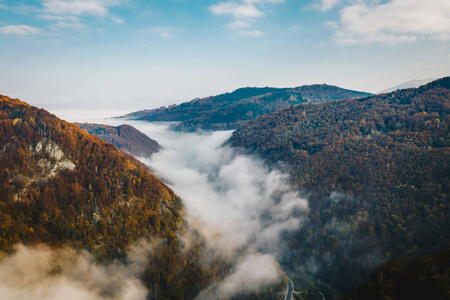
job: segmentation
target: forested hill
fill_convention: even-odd
[[[162,107],[157,109],[140,111],[129,114],[123,117],[132,119],[150,121],[174,121],[179,122],[174,129],[181,130],[190,130],[201,129],[212,130],[233,129],[237,128],[246,121],[267,113],[296,104],[307,102],[315,103],[347,98],[359,98],[368,96],[372,94],[343,89],[338,87],[323,84],[321,85],[315,85],[303,86],[295,88],[244,88],[238,89],[233,92],[205,98],[197,99],[178,105],[174,105],[167,107]]]
[[[360,285],[356,291],[346,296],[343,300],[367,300],[390,299],[427,299],[444,300],[449,298],[450,286],[450,248],[432,256],[422,256],[399,260],[388,261],[380,266],[370,274],[369,280]]]
[[[154,153],[158,151],[161,147],[158,143],[147,136],[132,126],[126,124],[118,126],[111,126],[98,124],[84,123],[73,123],[76,125],[90,133],[95,135],[106,142],[111,143],[120,149],[125,151],[137,157],[150,157]]]
[[[13,252],[13,246],[19,243],[29,245],[44,243],[52,247],[70,247],[76,249],[85,249],[94,254],[99,262],[110,262],[114,259],[124,260],[127,247],[143,237],[159,241],[149,257],[142,257],[142,263],[145,270],[142,278],[153,298],[166,299],[191,299],[214,278],[215,273],[205,273],[209,269],[199,263],[199,248],[183,249],[179,237],[184,229],[180,199],[166,186],[146,170],[145,166],[128,154],[82,130],[75,125],[62,120],[42,109],[38,109],[16,99],[0,96],[0,256]],[[112,291],[103,291],[107,294]]]
[[[320,285],[324,290],[328,288],[338,294],[348,292],[368,276],[368,271],[384,260],[390,258],[400,258],[408,255],[430,253],[450,246],[450,174],[449,170],[450,154],[450,77],[446,77],[415,89],[408,89],[361,99],[344,100],[318,104],[302,104],[268,114],[248,122],[235,132],[229,142],[233,146],[242,147],[261,156],[270,164],[283,164],[291,173],[293,182],[308,191],[311,211],[309,218],[303,229],[292,236],[293,259],[300,266],[312,261],[318,266],[318,272],[304,274],[320,279]]]

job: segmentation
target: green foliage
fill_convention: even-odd
[[[313,284],[328,292],[327,299],[350,290],[368,276],[368,272],[385,259],[403,257],[407,255],[430,253],[450,246],[450,223],[447,217],[450,213],[449,197],[450,189],[449,165],[450,149],[449,129],[450,123],[450,101],[449,78],[444,78],[417,89],[409,89],[362,99],[343,100],[319,104],[302,104],[274,112],[250,121],[236,131],[230,140],[231,145],[245,148],[263,157],[269,164],[285,167],[292,175],[293,183],[309,192],[310,215],[303,228],[290,236],[292,250],[285,262],[285,267],[289,269],[294,259],[296,266],[308,266],[302,279],[310,277]]]

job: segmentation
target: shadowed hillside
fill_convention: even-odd
[[[450,78],[446,77],[416,89],[409,89],[362,99],[343,100],[319,104],[301,104],[260,117],[245,124],[234,133],[229,142],[234,146],[259,155],[271,165],[282,165],[289,171],[296,186],[307,189],[311,211],[308,222],[303,229],[288,237],[291,241],[292,252],[285,263],[297,276],[302,285],[308,280],[314,285],[328,292],[327,299],[349,291],[367,277],[370,270],[386,259],[404,257],[409,255],[430,253],[450,246],[449,200],[450,184],[449,170],[450,152],[449,128],[450,124]]]
[[[132,126],[126,124],[115,127],[101,124],[81,123],[73,123],[76,125],[90,133],[95,135],[106,142],[111,143],[120,149],[129,153],[137,157],[150,157],[154,153],[158,151],[161,147],[158,143],[147,136]]]

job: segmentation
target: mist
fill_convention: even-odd
[[[143,239],[132,246],[128,252],[128,260],[127,264],[116,262],[106,265],[101,265],[97,263],[93,255],[86,251],[75,250],[70,248],[52,249],[46,245],[26,246],[19,244],[15,246],[14,254],[10,256],[5,256],[0,259],[0,295],[3,300],[27,299],[46,300],[57,300],[61,299],[72,300],[145,300],[148,292],[139,278],[145,267],[143,261],[153,249],[153,244]]]
[[[223,144],[231,135],[233,131],[182,133],[171,131],[168,123],[151,123],[136,121],[125,121],[162,144],[163,148],[149,159],[139,158],[182,199],[185,219],[190,229],[182,239],[188,248],[191,232],[199,232],[205,241],[202,259],[206,265],[218,258],[227,261],[232,267],[229,275],[220,281],[214,282],[198,295],[197,299],[224,299],[237,295],[244,295],[282,282],[284,272],[280,264],[288,246],[282,234],[299,230],[306,219],[308,208],[308,201],[289,185],[288,175],[276,170],[269,170],[262,161],[252,156],[243,154]],[[117,262],[106,266],[97,264],[92,256],[86,251],[76,251],[72,249],[53,250],[45,246],[33,247],[17,246],[15,254],[0,259],[0,293],[8,299],[59,299],[63,297],[74,300],[83,299],[145,299],[148,292],[139,278],[148,259],[152,247],[149,243],[141,242],[130,248],[127,265]],[[86,121],[117,126],[123,124],[124,120],[108,119],[95,119],[95,115],[85,114],[83,120],[78,114],[67,118],[71,121]]]
[[[204,254],[205,258],[218,256],[234,262],[233,272],[221,282],[215,282],[209,288],[199,295],[199,299],[206,299],[210,297],[228,297],[240,293],[256,291],[262,286],[281,282],[282,270],[278,263],[287,245],[281,237],[283,233],[299,230],[308,211],[308,202],[297,193],[288,183],[288,175],[276,170],[269,170],[262,161],[252,156],[241,154],[234,149],[223,144],[231,135],[233,131],[224,131],[209,133],[181,133],[170,131],[167,124],[161,124],[138,122],[127,122],[157,141],[165,148],[148,159],[140,159],[151,167],[153,171],[181,197],[185,208],[185,217],[190,227],[200,232],[206,240],[207,246]]]

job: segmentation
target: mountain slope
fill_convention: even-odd
[[[269,113],[275,110],[306,102],[323,102],[347,98],[358,98],[368,96],[372,94],[342,89],[334,86],[322,85],[313,85],[294,88],[245,88],[239,89],[233,92],[190,101],[179,105],[174,105],[157,109],[140,111],[126,115],[126,118],[149,121],[171,121],[180,122],[174,127],[179,130],[188,130],[203,129],[210,130],[233,129],[237,128],[245,122],[261,115]]]
[[[304,282],[309,279],[328,293],[327,299],[349,291],[362,281],[376,265],[389,258],[398,258],[413,254],[424,254],[450,247],[450,222],[447,217],[450,213],[450,175],[449,171],[450,153],[449,127],[450,123],[450,76],[433,82],[417,89],[409,89],[362,99],[344,100],[320,104],[302,104],[263,116],[249,122],[237,130],[230,139],[231,145],[244,148],[263,157],[270,165],[281,165],[290,171],[294,183],[308,191],[311,211],[304,228],[292,236],[292,249],[285,267],[295,269],[305,265],[315,266],[301,274],[297,271],[299,281]],[[298,264],[291,266],[293,260]]]
[[[72,248],[78,250],[86,250],[95,255],[97,261],[108,264],[117,259],[126,262],[126,250],[138,240],[145,239],[155,241],[152,252],[139,258],[140,268],[144,270],[141,277],[148,290],[148,298],[169,299],[192,299],[217,276],[226,272],[226,267],[214,272],[215,260],[204,266],[200,259],[201,239],[191,237],[192,248],[184,248],[180,237],[186,228],[183,220],[181,201],[171,190],[146,170],[145,166],[128,154],[82,130],[75,125],[61,120],[44,110],[33,107],[16,99],[0,96],[0,257],[13,253],[17,244],[31,246],[43,243],[54,248]],[[119,287],[109,288],[104,293],[114,299],[113,294]],[[57,269],[51,271],[57,273]]]
[[[45,111],[30,106],[23,102],[2,96],[0,100],[1,109],[0,116],[0,165],[2,166],[0,175],[1,199],[3,224],[1,249],[6,250],[16,243],[48,242],[52,244],[68,243],[94,250],[105,251],[104,257],[117,256],[126,246],[141,236],[177,230],[180,225],[175,222],[162,224],[158,208],[165,204],[174,216],[179,216],[181,207],[180,201],[169,188],[145,170],[145,166],[130,156],[80,129],[76,126],[61,120]],[[119,236],[114,227],[107,224],[115,224],[121,232]]]
[[[150,157],[152,153],[156,153],[161,147],[158,143],[147,136],[132,126],[126,124],[114,127],[114,126],[86,123],[74,123],[74,124],[90,133],[95,135],[108,143],[111,143],[120,149],[129,153],[137,157]]]
[[[343,300],[365,300],[388,299],[448,299],[450,288],[450,250],[446,250],[433,256],[424,256],[386,262],[371,273],[368,281],[363,283],[356,291],[343,298]]]

